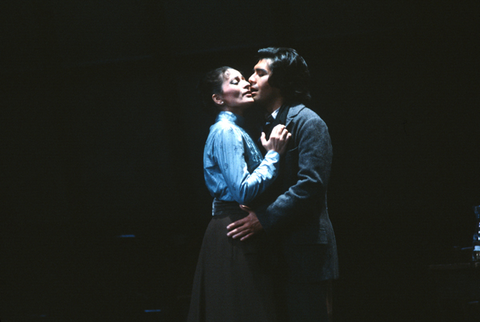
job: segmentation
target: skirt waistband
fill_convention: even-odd
[[[212,203],[212,216],[225,215],[242,214],[246,215],[247,213],[242,210],[239,206],[239,203],[238,203],[234,201],[224,201],[216,199],[214,199]]]

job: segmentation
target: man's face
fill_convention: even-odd
[[[254,73],[250,76],[249,81],[251,85],[251,90],[253,98],[255,102],[263,105],[267,105],[276,99],[280,93],[279,89],[270,86],[268,81],[271,74],[270,65],[272,59],[261,59],[254,67]]]

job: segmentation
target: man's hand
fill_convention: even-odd
[[[229,231],[227,234],[228,237],[232,237],[234,239],[240,238],[241,241],[243,241],[262,231],[263,228],[256,215],[249,207],[243,205],[239,205],[241,209],[249,213],[247,216],[239,220],[228,225],[227,228]]]

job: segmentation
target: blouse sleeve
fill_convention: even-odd
[[[245,149],[248,149],[240,130],[233,127],[227,127],[222,130],[215,145],[215,153],[220,169],[230,191],[235,200],[240,204],[248,204],[257,196],[263,192],[276,178],[278,174],[280,157],[279,153],[274,151],[269,151],[258,167],[251,173],[248,171],[248,167],[245,158]]]

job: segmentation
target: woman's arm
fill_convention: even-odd
[[[248,170],[248,166],[245,160],[246,151],[249,147],[244,138],[240,129],[233,127],[226,127],[219,132],[215,141],[214,149],[218,164],[230,192],[236,201],[241,204],[247,204],[266,189],[275,179],[278,174],[280,156],[278,152],[272,150],[267,153],[264,159],[256,169],[251,174]]]

